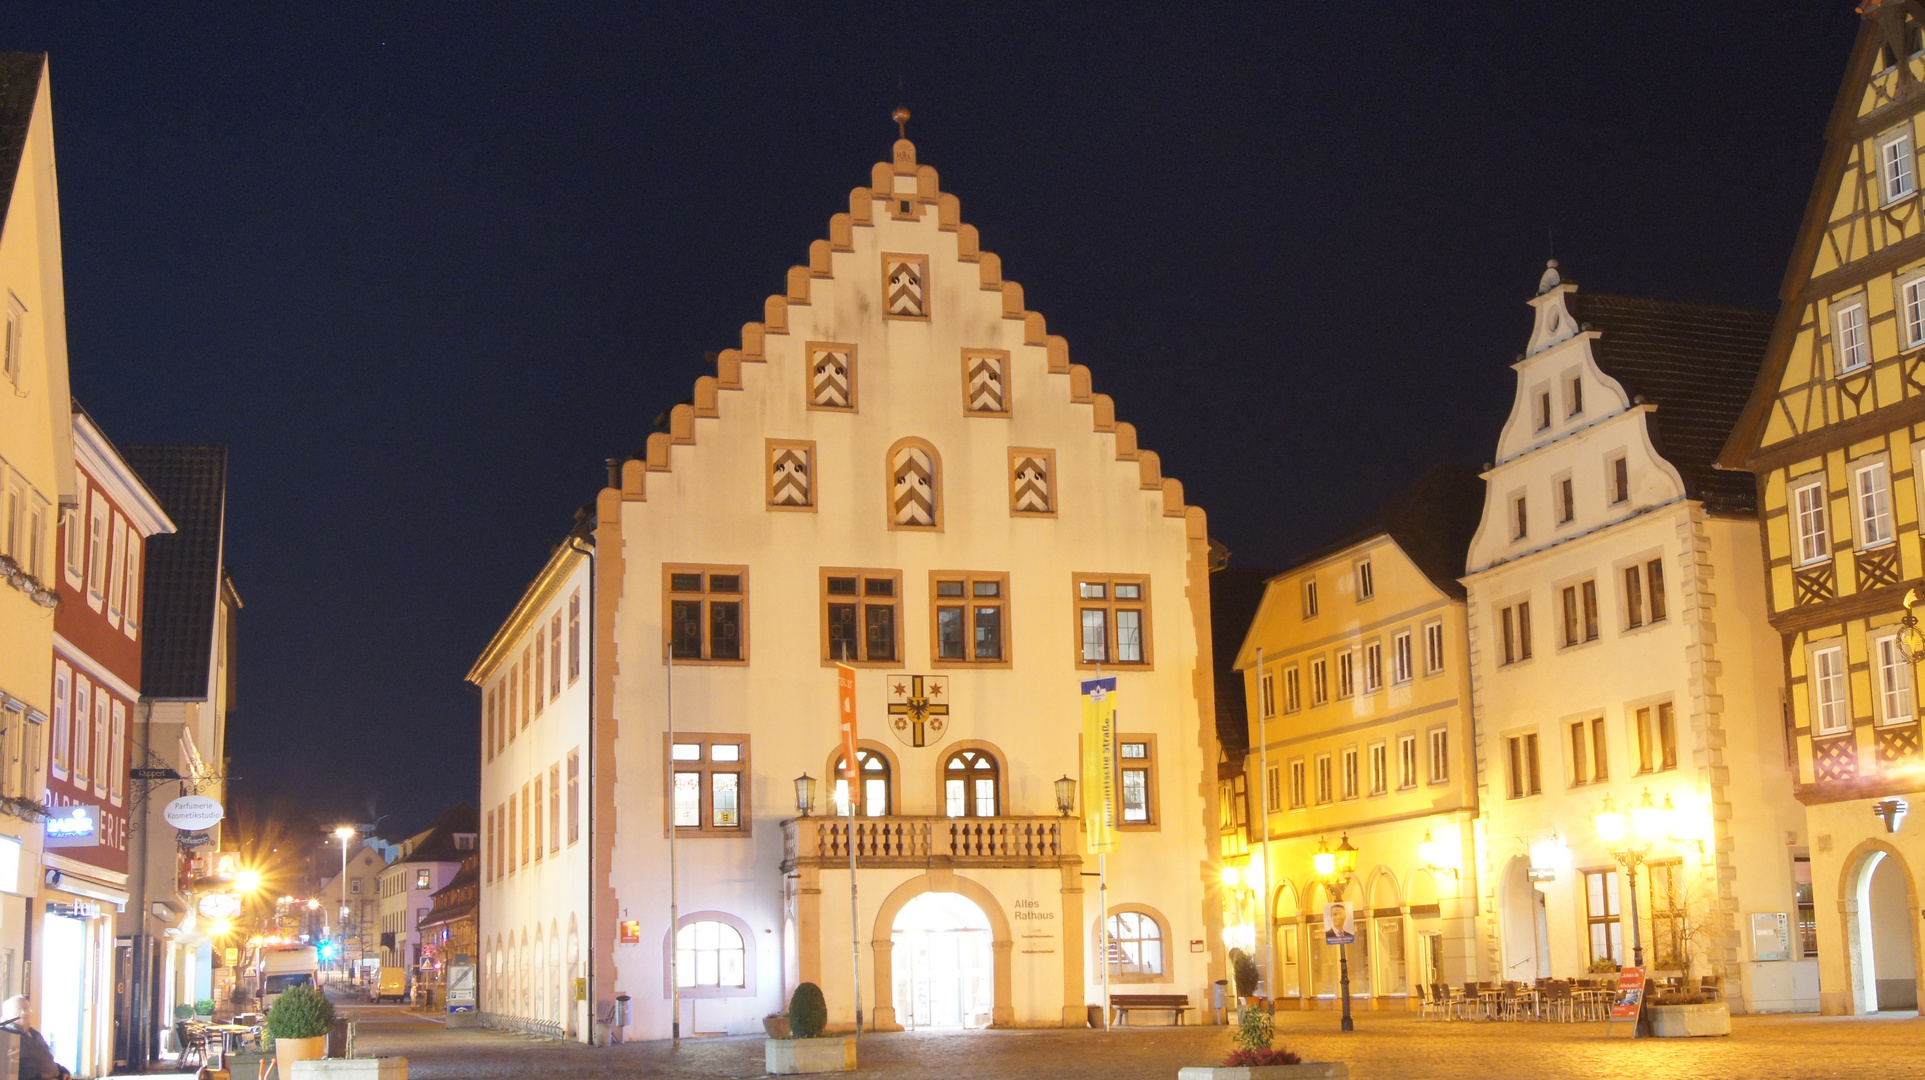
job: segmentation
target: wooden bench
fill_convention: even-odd
[[[1172,1012],[1176,1025],[1184,1024],[1185,1013],[1192,1010],[1188,996],[1183,994],[1112,994],[1109,999],[1114,1022],[1120,1026],[1126,1025],[1129,1013],[1132,1009],[1151,1010],[1166,1010]]]

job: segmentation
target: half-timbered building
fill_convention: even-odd
[[[1925,838],[1906,826],[1905,809],[1925,788],[1915,676],[1918,649],[1902,633],[1905,595],[1922,581],[1920,456],[1925,453],[1925,233],[1917,156],[1925,92],[1925,14],[1915,3],[1869,0],[1826,133],[1827,144],[1784,282],[1768,355],[1747,408],[1723,452],[1722,465],[1754,472],[1765,526],[1770,621],[1782,638],[1786,682],[1785,753],[1795,766],[1795,792],[1808,809],[1809,833],[1790,838],[1800,890],[1791,950],[1818,961],[1825,1013],[1860,1013],[1917,1007],[1920,964],[1919,872],[1925,869]]]

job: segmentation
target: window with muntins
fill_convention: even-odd
[[[1312,659],[1309,666],[1313,706],[1327,704],[1329,698],[1329,688],[1327,664],[1326,658],[1320,656]]]
[[[1925,345],[1925,276],[1906,281],[1900,288],[1902,332],[1905,347],[1910,348]]]
[[[1608,758],[1604,717],[1596,717],[1589,720],[1570,721],[1569,730],[1573,783],[1579,785],[1601,781],[1608,778]]]
[[[670,782],[670,820],[679,835],[747,835],[749,831],[749,741],[746,735],[678,733],[667,747],[671,761]]]
[[[1819,481],[1796,488],[1793,493],[1793,511],[1797,537],[1797,558],[1799,565],[1807,565],[1824,560],[1830,556],[1824,485]]]
[[[1450,775],[1448,729],[1443,727],[1430,729],[1428,736],[1428,782],[1434,784],[1447,782]]]
[[[581,807],[580,776],[580,755],[578,750],[570,750],[567,759],[567,791],[568,843],[572,845],[580,840]]]
[[[1423,627],[1424,635],[1425,671],[1426,675],[1440,673],[1445,666],[1444,628],[1441,620],[1428,623]]]
[[[1529,660],[1532,656],[1532,640],[1529,601],[1522,601],[1499,610],[1502,663],[1508,664]]]
[[[1899,647],[1899,639],[1894,635],[1877,639],[1874,646],[1877,685],[1881,706],[1881,722],[1887,724],[1910,723],[1915,717],[1911,667]]]
[[[1394,635],[1392,643],[1392,651],[1391,676],[1393,683],[1400,684],[1409,682],[1413,677],[1413,667],[1412,644],[1410,632],[1406,630]]]
[[[1909,134],[1897,134],[1886,139],[1880,146],[1880,171],[1885,202],[1890,203],[1913,194],[1917,189],[1912,144]]]
[[[882,817],[890,815],[893,804],[893,778],[891,764],[884,755],[866,748],[858,748],[856,757],[858,774],[856,816]],[[843,775],[846,759],[838,753],[832,770],[835,779],[832,797],[837,816],[846,816],[849,812],[849,783]]]
[[[672,657],[680,662],[744,662],[747,658],[746,621],[746,567],[668,566],[664,568]],[[538,671],[533,680],[533,689],[540,686]]]
[[[1302,601],[1303,616],[1306,620],[1315,617],[1318,613],[1318,601],[1317,584],[1314,578],[1306,580],[1303,584]]]
[[[1332,760],[1330,754],[1320,754],[1315,758],[1316,770],[1316,787],[1317,803],[1322,804],[1330,803],[1333,797],[1332,776]]]
[[[725,990],[746,988],[746,948],[742,935],[734,926],[718,921],[703,920],[684,924],[676,935],[677,962],[675,966],[678,984],[683,989],[702,989]]]
[[[1337,653],[1338,682],[1337,695],[1341,700],[1353,697],[1356,689],[1355,670],[1355,650],[1346,649]]]
[[[1297,712],[1301,707],[1301,694],[1299,670],[1295,664],[1283,669],[1284,689],[1284,708],[1286,712]]]
[[[1417,738],[1415,734],[1400,735],[1398,741],[1398,786],[1400,790],[1414,788],[1418,783],[1418,757]]]
[[[1812,651],[1812,674],[1811,681],[1817,725],[1820,734],[1830,734],[1848,730],[1850,726],[1850,713],[1843,650],[1841,645]]]
[[[1837,370],[1840,375],[1859,370],[1869,365],[1871,357],[1867,335],[1865,306],[1861,300],[1839,307],[1834,314],[1834,351]]]
[[[1614,506],[1629,501],[1628,460],[1625,456],[1619,455],[1610,461],[1608,470],[1611,488],[1611,501]]]
[[[1110,972],[1113,977],[1134,976],[1161,976],[1164,971],[1163,935],[1160,927],[1153,916],[1138,912],[1120,912],[1109,917],[1107,928],[1110,946]]]
[[[1364,649],[1364,689],[1366,693],[1374,693],[1382,689],[1383,666],[1382,659],[1382,642],[1373,641],[1367,644]]]
[[[1564,646],[1570,646],[1597,640],[1599,631],[1597,596],[1595,582],[1587,580],[1578,584],[1564,587],[1561,591],[1563,612]]]
[[[568,606],[568,680],[571,685],[578,679],[581,669],[581,630],[580,615],[581,599],[579,589],[571,594]]]
[[[1517,799],[1541,794],[1541,777],[1537,734],[1531,733],[1512,737],[1507,740],[1510,766],[1509,787],[1510,798]]]
[[[1854,473],[1854,495],[1858,513],[1859,548],[1871,548],[1889,544],[1894,538],[1888,467],[1882,460],[1859,467]]]
[[[1634,712],[1634,724],[1638,747],[1639,774],[1675,769],[1678,762],[1673,704],[1666,702],[1655,705],[1637,708]]]
[[[1388,746],[1383,742],[1376,742],[1369,746],[1369,794],[1380,795],[1388,791],[1389,781]]]
[[[1374,574],[1370,560],[1366,559],[1356,563],[1356,591],[1359,601],[1374,598]]]
[[[1290,780],[1290,809],[1301,809],[1307,805],[1306,763],[1301,757],[1289,762]]]
[[[824,661],[857,664],[896,663],[899,655],[900,572],[890,570],[827,569],[822,572]]]
[[[999,816],[999,800],[1000,764],[992,754],[978,749],[965,749],[951,753],[944,764],[945,815],[952,818],[972,817],[983,818]]]
[[[1360,776],[1360,766],[1358,749],[1354,747],[1347,747],[1340,752],[1340,775],[1342,799],[1354,799],[1359,796]]]
[[[940,573],[932,575],[935,652],[937,661],[944,664],[977,663],[1001,664],[1007,660],[1005,638],[1008,584],[1007,574],[956,574]]]
[[[1589,958],[1593,964],[1606,960],[1615,966],[1621,965],[1623,960],[1622,937],[1623,931],[1619,903],[1619,874],[1616,870],[1584,871],[1587,905],[1587,922]]]
[[[1097,664],[1148,665],[1151,658],[1150,630],[1147,612],[1149,579],[1140,577],[1100,577],[1079,575],[1075,582],[1075,598],[1079,619],[1079,666],[1093,666]]]

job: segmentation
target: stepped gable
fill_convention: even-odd
[[[719,418],[719,394],[742,390],[741,366],[766,362],[765,348],[770,335],[789,335],[789,308],[810,305],[813,282],[834,277],[832,253],[854,251],[853,230],[873,226],[880,216],[914,219],[933,211],[939,230],[955,235],[959,260],[979,266],[979,290],[1000,296],[1002,319],[1022,324],[1022,344],[1044,349],[1048,374],[1061,376],[1070,401],[1092,406],[1092,431],[1115,434],[1116,460],[1136,463],[1141,490],[1161,492],[1164,516],[1189,518],[1192,536],[1202,536],[1206,527],[1202,509],[1185,504],[1181,481],[1163,476],[1159,454],[1138,447],[1134,425],[1116,419],[1113,399],[1093,390],[1089,368],[1071,362],[1065,338],[1048,332],[1044,315],[1026,308],[1021,284],[1003,279],[1000,257],[981,248],[977,228],[962,221],[958,197],[940,190],[935,168],[918,164],[914,144],[904,137],[895,141],[892,160],[874,165],[870,185],[851,190],[848,211],[831,216],[827,238],[811,242],[808,263],[789,268],[785,291],[766,297],[762,320],[743,324],[739,346],[716,353],[716,373],[696,378],[690,400],[669,410],[667,430],[650,434],[642,457],[625,461],[620,472],[620,497],[627,502],[647,500],[647,474],[671,469],[671,446],[697,444],[697,419]],[[902,266],[891,266],[885,318],[928,319],[927,262],[916,279],[915,256]]]
[[[1714,511],[1756,513],[1756,486],[1751,475],[1717,469],[1717,458],[1747,405],[1770,342],[1774,316],[1767,312],[1572,291],[1566,298],[1571,314],[1583,328],[1600,332],[1592,343],[1592,355],[1599,368],[1622,385],[1627,394],[1656,406],[1650,415],[1649,432],[1655,448],[1681,473],[1688,495]]]

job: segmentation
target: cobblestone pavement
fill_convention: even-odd
[[[1861,1019],[1805,1017],[1734,1017],[1731,1037],[1687,1040],[1606,1040],[1602,1024],[1522,1024],[1420,1021],[1408,1015],[1361,1013],[1354,1034],[1339,1034],[1334,1013],[1278,1014],[1278,1042],[1310,1060],[1347,1060],[1354,1080],[1694,1080],[1898,1080],[1925,1077],[1925,1021],[1910,1016]],[[1113,1031],[1011,1031],[869,1035],[861,1041],[859,1077],[883,1080],[936,1077],[993,1080],[1151,1078],[1173,1080],[1179,1066],[1214,1062],[1229,1049],[1229,1029],[1221,1027],[1144,1028]],[[437,1023],[394,1010],[384,1015],[357,1008],[359,1053],[408,1057],[414,1080],[482,1080],[486,1078],[748,1078],[764,1076],[761,1037],[689,1039],[679,1052],[663,1042],[599,1049],[489,1032],[445,1030]]]

